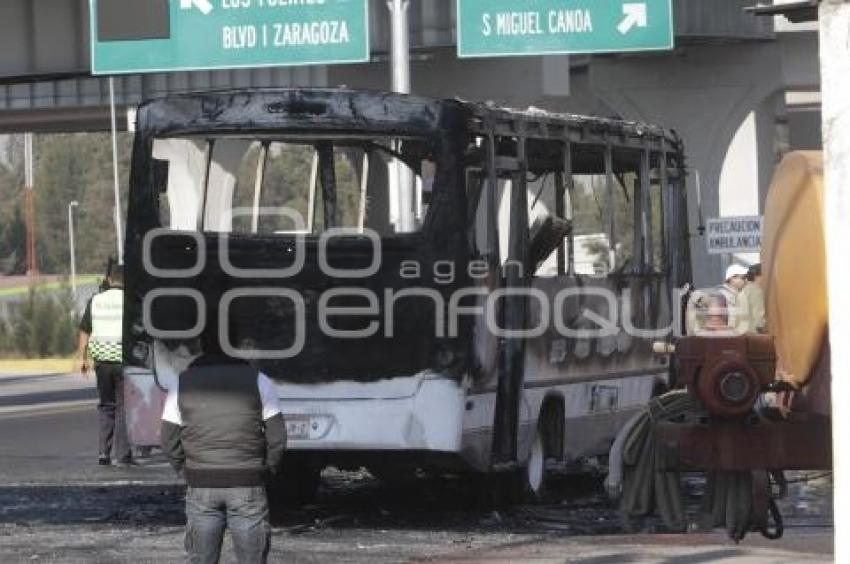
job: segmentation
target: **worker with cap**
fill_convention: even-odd
[[[740,292],[738,298],[738,304],[739,316],[736,328],[740,333],[766,333],[765,299],[761,285],[761,264],[756,264],[749,267],[746,277],[747,282]]]
[[[747,268],[737,263],[734,263],[726,269],[724,284],[718,287],[718,293],[725,298],[728,315],[728,325],[731,327],[737,327],[739,312],[739,300],[741,291],[747,283]]]

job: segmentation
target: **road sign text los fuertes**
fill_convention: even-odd
[[[478,57],[635,51],[672,49],[674,44],[672,0],[457,0],[458,57]]]
[[[126,15],[136,8],[126,3],[145,4],[150,0],[90,0],[92,24],[92,74],[110,74],[148,72],[364,62],[369,60],[368,0],[153,0],[162,4],[162,17],[154,24],[157,30],[135,29],[122,18],[121,3],[127,4]],[[99,16],[111,21],[98,21]]]

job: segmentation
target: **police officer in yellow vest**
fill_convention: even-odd
[[[132,455],[127,434],[124,409],[122,359],[123,285],[123,267],[114,264],[108,276],[108,288],[97,294],[89,301],[79,327],[78,352],[81,373],[86,374],[89,367],[87,351],[94,362],[99,398],[99,447],[98,464],[110,466],[114,441],[114,453],[117,464],[122,465],[133,464]]]

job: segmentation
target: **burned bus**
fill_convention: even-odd
[[[666,358],[653,354],[651,342],[677,323],[679,306],[674,291],[690,278],[683,149],[675,134],[647,124],[379,92],[301,89],[232,91],[180,95],[148,102],[140,106],[132,162],[126,239],[125,350],[130,437],[136,444],[155,443],[162,396],[198,353],[198,336],[204,331],[217,331],[225,351],[254,365],[276,383],[289,434],[287,477],[309,495],[325,466],[366,467],[384,477],[412,468],[455,473],[499,473],[521,477],[532,493],[543,489],[548,470],[606,452],[622,423],[667,384]]]

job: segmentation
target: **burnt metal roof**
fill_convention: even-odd
[[[668,146],[679,142],[676,134],[657,125],[633,121],[548,111],[532,107],[522,110],[457,99],[440,99],[388,92],[321,88],[289,89],[264,88],[260,89],[233,89],[180,94],[148,101],[140,106],[140,125],[161,134],[170,131],[269,131],[279,128],[286,117],[286,128],[290,130],[360,130],[412,135],[433,132],[442,127],[440,113],[446,110],[466,115],[470,130],[479,134],[491,129],[498,135],[593,142],[613,137],[618,145],[641,144],[648,140],[659,144],[666,139]]]

